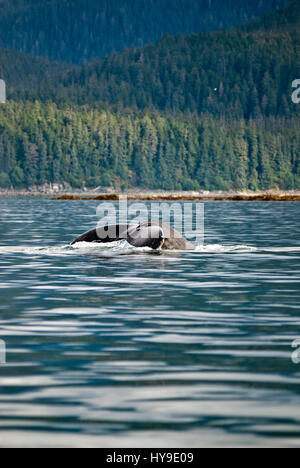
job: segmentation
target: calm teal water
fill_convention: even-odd
[[[1,198],[0,203],[0,338],[6,341],[8,364],[0,366],[0,446],[41,446],[168,447],[237,445],[300,446],[300,365],[292,364],[292,342],[300,336],[299,286],[300,278],[300,203],[209,203],[205,205],[206,234],[205,245],[194,252],[154,254],[125,246],[66,246],[73,238],[96,223],[95,202],[63,202],[34,198]]]

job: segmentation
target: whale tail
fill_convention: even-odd
[[[136,247],[149,247],[153,249],[157,249],[161,248],[164,242],[164,234],[162,228],[158,225],[153,225],[150,223],[144,223],[140,225],[114,225],[102,226],[86,232],[73,241],[71,245],[81,242],[98,243],[109,243],[125,239],[132,245]]]
[[[127,239],[128,225],[112,225],[110,226],[105,226],[90,230],[81,235],[70,244],[73,245],[80,242],[99,243],[106,243],[118,241],[123,239]]]

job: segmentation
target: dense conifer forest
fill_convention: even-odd
[[[70,102],[81,105],[100,103],[114,109],[147,110],[175,114],[197,114],[208,113],[214,116],[232,119],[270,117],[288,117],[300,112],[291,101],[291,83],[299,75],[300,37],[300,1],[298,0],[291,5],[282,9],[251,26],[224,32],[192,34],[192,35],[166,36],[155,45],[139,48],[126,49],[123,54],[114,54],[103,60],[98,60],[82,67],[68,66],[5,50],[0,50],[0,72],[8,84],[8,94],[11,99],[51,100],[57,103]]]
[[[113,185],[118,188],[143,187],[154,189],[179,190],[216,189],[220,190],[239,189],[265,189],[272,188],[291,189],[300,188],[300,136],[298,119],[268,119],[228,122],[206,115],[195,118],[183,117],[163,117],[158,114],[116,113],[87,106],[73,106],[36,102],[19,103],[12,102],[0,108],[0,186],[21,188],[53,182],[65,181],[75,188]]]
[[[189,35],[165,36],[156,45],[151,44],[143,48],[135,47],[83,66],[53,62],[18,52],[0,49],[0,76],[8,82],[8,102],[0,107],[0,188],[21,188],[55,182],[66,182],[74,188],[108,186],[124,189],[131,187],[174,190],[181,190],[300,189],[300,144],[299,120],[300,106],[292,102],[292,81],[300,77],[299,56],[300,0],[250,24],[230,31],[210,32]],[[31,11],[30,1],[19,3]]]
[[[101,58],[113,52],[121,52],[124,47],[136,46],[140,47],[158,40],[165,34],[195,33],[228,28],[250,21],[285,3],[283,0],[109,0],[0,0],[0,47],[12,49],[38,56],[75,63],[84,63],[94,58]]]

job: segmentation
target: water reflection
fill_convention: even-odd
[[[0,241],[0,338],[7,342],[8,361],[6,366],[0,366],[0,445],[5,446],[171,446],[300,446],[300,368],[291,361],[292,342],[299,337],[300,324],[299,307],[299,208],[297,203],[207,203],[206,208],[206,245],[193,252],[162,252],[138,251],[123,244],[108,247],[86,246],[73,250],[68,244],[77,234],[91,227],[95,221],[94,202],[55,202],[46,200],[2,198],[1,202]]]

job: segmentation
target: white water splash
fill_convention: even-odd
[[[20,254],[40,256],[82,255],[89,254],[107,254],[124,255],[158,253],[147,247],[139,248],[132,246],[125,241],[120,241],[107,244],[81,242],[74,245],[50,246],[28,246],[24,245],[14,246],[0,246],[0,255]],[[234,245],[212,244],[196,246],[195,251],[187,252],[191,254],[204,254],[253,253],[293,253],[300,252],[300,246],[282,247],[256,247],[244,245]],[[160,254],[171,252],[188,253],[185,251],[159,251]]]
[[[256,252],[258,249],[255,247],[248,246],[244,245],[234,245],[236,246],[228,245],[216,244],[212,244],[210,245],[201,245],[196,247],[196,251],[198,252],[209,253],[221,253],[242,252]]]
[[[33,246],[0,246],[0,255],[15,254],[50,256],[71,255],[81,255],[95,253],[111,253],[130,254],[134,252],[153,252],[153,250],[147,247],[143,248],[137,248],[128,244],[126,241],[116,242],[106,244],[80,242],[74,245],[50,246],[39,247]]]

